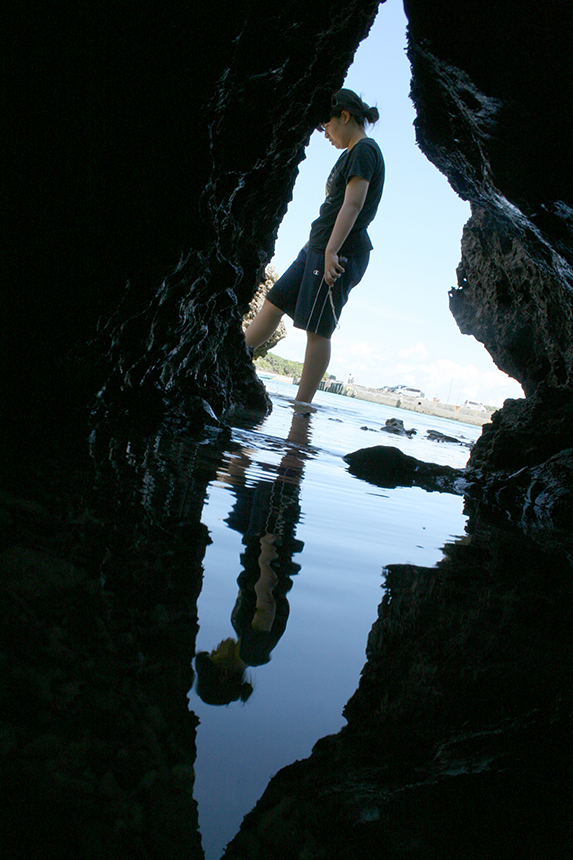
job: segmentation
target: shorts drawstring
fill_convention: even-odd
[[[338,329],[340,325],[336,314],[332,291],[332,286],[327,286],[327,292],[323,302],[321,310],[315,327],[318,328],[328,299],[330,302],[332,312],[335,323],[335,329]],[[323,283],[325,283],[325,276],[323,276],[316,294],[308,319],[306,329],[309,330],[310,322],[315,309],[316,304],[322,288]]]

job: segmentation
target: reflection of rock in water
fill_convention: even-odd
[[[324,857],[398,858],[459,857],[566,857],[570,840],[570,763],[572,669],[570,629],[571,565],[561,553],[549,554],[514,530],[476,522],[470,527],[472,538],[446,548],[446,558],[433,569],[393,564],[387,569],[386,593],[368,640],[367,658],[358,689],[344,710],[348,725],[338,734],[318,742],[310,758],[285,768],[274,778],[224,855],[229,858],[247,858],[256,850],[268,860],[313,854],[318,844]]]
[[[2,554],[2,692],[0,696],[2,739],[0,770],[3,798],[0,820],[4,857],[152,857],[186,858],[201,856],[193,791],[195,717],[189,713],[186,695],[192,681],[191,663],[197,627],[196,600],[201,584],[201,561],[208,536],[199,522],[207,480],[214,475],[217,448],[210,449],[212,460],[201,458],[204,447],[165,431],[150,440],[97,437],[94,449],[98,489],[92,493],[87,468],[74,476],[66,462],[54,461],[51,474],[46,468],[43,478],[53,491],[39,503],[4,494],[0,506],[11,524]]]

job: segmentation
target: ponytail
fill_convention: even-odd
[[[366,122],[370,124],[375,124],[379,120],[380,116],[377,107],[373,106],[371,107],[367,107],[364,113],[364,117]]]

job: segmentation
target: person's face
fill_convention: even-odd
[[[329,121],[322,126],[325,136],[336,149],[344,149],[348,146],[349,134],[349,129],[348,125],[350,117],[346,111],[343,111],[340,117],[331,117]]]

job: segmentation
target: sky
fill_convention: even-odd
[[[457,404],[469,399],[500,407],[506,398],[523,398],[522,387],[496,367],[484,347],[471,336],[461,334],[448,306],[448,291],[455,286],[463,226],[470,216],[470,206],[456,195],[445,178],[416,146],[414,127],[415,111],[409,98],[410,67],[406,54],[406,20],[401,0],[389,0],[381,6],[368,38],[360,44],[344,84],[380,110],[381,120],[366,132],[380,144],[386,163],[385,188],[377,216],[368,230],[374,246],[365,278],[352,292],[332,341],[332,359],[328,372],[345,382],[351,374],[357,384],[373,388],[403,384],[423,389],[426,397]],[[314,132],[300,167],[293,197],[279,231],[273,264],[278,275],[284,273],[308,238],[310,223],[316,218],[324,196],[326,178],[340,154],[319,132]],[[283,318],[289,335],[272,350],[284,358],[303,361],[306,333],[293,328],[288,317]]]

